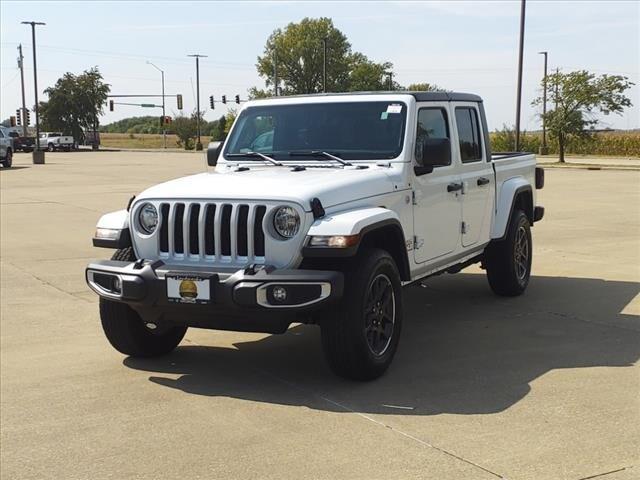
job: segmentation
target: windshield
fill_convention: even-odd
[[[406,105],[399,102],[379,102],[311,103],[292,105],[269,105],[250,107],[242,111],[227,144],[225,154],[240,154],[250,152],[259,152],[280,160],[314,160],[323,159],[303,154],[311,152],[328,152],[346,160],[367,160],[390,159],[397,157],[402,151],[404,137],[406,114]]]

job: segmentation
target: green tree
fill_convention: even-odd
[[[544,119],[549,136],[558,142],[559,161],[565,163],[565,146],[572,137],[590,137],[589,129],[593,130],[598,122],[596,114],[621,113],[625,107],[631,106],[631,100],[623,93],[633,85],[625,76],[604,74],[599,76],[583,70],[566,73],[559,72],[547,76],[547,84],[549,103],[555,107],[547,112]],[[542,104],[543,98],[538,96],[532,103],[537,106]],[[544,86],[544,78],[542,84]]]
[[[434,84],[428,83],[416,83],[408,85],[406,88],[407,91],[414,91],[418,92],[425,91],[446,91],[446,90]]]
[[[171,126],[171,131],[178,137],[179,141],[178,143],[183,146],[185,150],[191,150],[195,147],[194,140],[197,134],[197,112],[194,111],[190,116],[187,116],[180,114],[173,119]]]
[[[360,53],[356,53],[351,56],[350,72],[348,86],[345,90],[352,91],[373,91],[388,90],[388,73],[392,70],[392,65],[389,61],[379,64],[370,60],[364,55]],[[396,87],[400,86],[394,83]]]
[[[226,135],[225,131],[226,123],[226,118],[223,114],[218,120],[214,121],[214,125],[211,131],[211,136],[212,141],[221,141],[225,139]]]
[[[96,66],[79,75],[75,75],[69,72],[64,74],[52,87],[47,88],[45,92],[48,96],[48,101],[40,103],[40,117],[44,130],[57,130],[73,135],[76,140],[83,141],[85,130],[92,130],[99,127],[99,117],[103,112],[103,108],[110,91],[110,85],[103,82],[103,78]]]
[[[323,38],[327,41],[327,91],[338,92],[361,90],[380,90],[384,88],[384,74],[392,68],[392,64],[386,62],[379,64],[371,61],[362,54],[353,52],[346,36],[334,26],[332,20],[328,18],[315,19],[305,18],[298,23],[291,23],[283,29],[276,29],[268,38],[262,56],[258,57],[257,69],[260,76],[264,78],[267,92],[255,87],[248,92],[252,98],[261,98],[272,94],[274,90],[274,60],[277,56],[277,66],[280,92],[284,95],[314,93],[321,92],[323,88],[323,71],[324,53]]]
[[[229,132],[235,121],[238,112],[234,109],[230,109],[225,117],[224,136],[228,135]]]

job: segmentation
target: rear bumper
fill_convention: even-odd
[[[269,267],[249,268],[233,272],[212,270],[199,267],[187,267],[167,265],[160,261],[127,262],[107,260],[90,263],[86,269],[86,281],[90,288],[101,297],[110,300],[126,303],[139,313],[145,322],[160,323],[172,323],[205,328],[276,333],[284,331],[293,321],[301,321],[315,312],[323,309],[342,297],[344,280],[342,272],[306,270],[277,270]],[[211,301],[205,304],[177,303],[168,299],[166,276],[171,275],[193,276],[209,279]],[[276,299],[274,291],[286,290],[286,299]]]

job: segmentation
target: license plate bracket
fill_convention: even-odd
[[[214,302],[214,286],[218,279],[217,274],[206,274],[184,273],[169,272],[165,276],[165,280],[167,292],[167,300],[169,303],[192,304],[202,305],[203,304],[209,304]]]

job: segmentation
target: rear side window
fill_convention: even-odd
[[[476,109],[469,107],[457,107],[455,110],[456,122],[459,141],[461,160],[464,163],[478,161],[482,159],[482,150],[478,117]]]
[[[419,163],[422,159],[424,144],[426,139],[435,139],[450,138],[446,111],[441,108],[421,108],[418,112],[418,116],[415,151],[415,158]],[[449,158],[449,164],[452,162]]]

